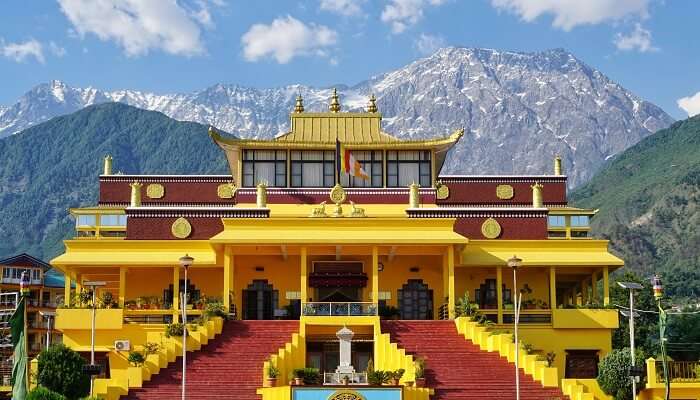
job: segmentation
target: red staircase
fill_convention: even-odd
[[[500,400],[515,399],[515,379],[514,366],[497,353],[483,351],[477,346],[458,333],[454,321],[382,321],[382,331],[390,334],[392,341],[396,343],[410,355],[426,357],[426,369],[425,374],[427,386],[435,389],[434,400]],[[557,388],[545,388],[530,376],[525,374],[521,369],[520,374],[521,400],[558,400],[569,399]]]
[[[218,336],[200,350],[187,355],[186,396],[188,400],[228,399],[247,400],[260,400],[255,390],[262,386],[263,362],[292,338],[292,334],[298,332],[299,321],[229,321],[224,323],[222,334]],[[131,389],[125,399],[166,400],[181,398],[181,357],[163,369],[141,388]]]

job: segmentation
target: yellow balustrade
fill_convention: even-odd
[[[580,328],[617,329],[619,326],[618,311],[614,309],[552,309],[553,316],[553,320],[552,324],[553,328],[568,328],[566,329]]]

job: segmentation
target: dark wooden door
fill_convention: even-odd
[[[398,306],[400,313],[401,319],[414,320],[424,320],[433,319],[433,291],[420,279],[411,279],[398,290]]]

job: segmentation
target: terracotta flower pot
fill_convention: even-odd
[[[294,383],[295,385],[300,386],[304,385],[304,383],[303,378],[294,378]]]
[[[343,376],[342,381],[341,379],[342,384],[346,386],[349,385],[349,377],[347,376]]]
[[[415,387],[421,388],[425,387],[425,378],[416,378],[415,383]]]
[[[390,381],[390,385],[394,386],[398,386],[399,384],[399,379],[395,378],[391,378]]]
[[[277,378],[268,378],[270,377],[266,378],[266,387],[275,387],[277,383]]]

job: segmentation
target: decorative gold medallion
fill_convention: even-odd
[[[489,239],[496,239],[501,235],[502,229],[500,225],[496,220],[492,218],[487,218],[483,223],[481,227],[481,231],[483,236]]]
[[[160,199],[164,197],[165,191],[164,186],[160,184],[155,183],[153,184],[149,184],[146,189],[146,194],[149,198],[154,199]]]
[[[448,198],[450,194],[448,186],[443,184],[441,181],[437,181],[436,184],[436,196],[438,200],[443,200]]]
[[[506,200],[512,199],[514,196],[514,191],[512,185],[503,184],[502,185],[498,185],[496,189],[496,194],[499,199]]]
[[[171,232],[173,236],[180,239],[184,239],[190,236],[192,229],[191,225],[187,219],[183,217],[179,217],[172,225],[171,228]]]
[[[346,192],[343,187],[338,184],[337,184],[331,189],[330,196],[331,201],[335,204],[341,204],[345,202],[347,198],[347,196]]]
[[[232,182],[228,183],[226,183],[222,184],[217,187],[217,196],[222,199],[229,199],[233,198],[237,190],[237,186]]]
[[[366,400],[364,396],[357,392],[352,390],[341,389],[334,392],[329,396],[327,400]]]

